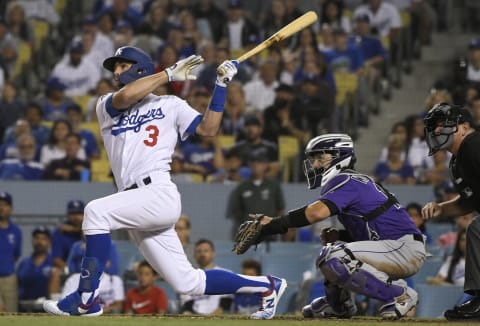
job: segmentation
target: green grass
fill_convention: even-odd
[[[421,324],[421,326],[447,325],[478,326],[479,322],[463,322],[455,323],[444,320],[422,319],[403,319],[396,321],[384,321],[378,318],[372,318],[358,317],[347,320],[333,320],[335,319],[324,320],[316,319],[306,320],[299,316],[293,315],[285,315],[277,317],[273,320],[260,321],[248,319],[248,317],[234,315],[214,317],[192,316],[126,316],[122,315],[112,316],[104,316],[96,318],[78,317],[57,317],[44,314],[0,314],[0,324],[3,326],[91,326],[129,326],[158,325],[181,326],[185,325],[192,326],[238,326],[259,325],[264,322],[266,325],[293,326],[306,326],[311,325],[328,326],[367,325],[396,326],[400,325],[407,326]]]

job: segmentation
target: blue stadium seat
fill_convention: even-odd
[[[236,273],[241,273],[241,265],[242,261],[250,257],[246,257],[242,255],[236,255],[232,253],[224,254],[218,254],[218,252],[215,258],[215,264],[220,267],[226,269],[230,270]]]
[[[419,297],[419,302],[416,309],[416,317],[422,317],[435,318],[442,317],[445,310],[450,309],[459,301],[463,294],[463,287],[453,286],[439,286],[424,284],[418,284],[416,287]]]

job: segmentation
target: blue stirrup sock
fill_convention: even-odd
[[[109,259],[111,246],[111,238],[109,233],[106,234],[86,235],[86,250],[85,255],[82,260],[81,269],[81,275],[78,290],[80,293],[87,292],[95,292],[99,285],[100,278],[105,268],[106,263]]]
[[[259,293],[269,291],[271,288],[271,284],[266,276],[248,276],[236,274],[227,270],[215,269],[210,270],[205,270],[206,278],[206,285],[205,294],[211,295],[241,293]]]

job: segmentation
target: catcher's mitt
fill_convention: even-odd
[[[261,233],[263,226],[260,221],[264,218],[264,214],[256,214],[253,219],[242,223],[239,227],[235,236],[234,245],[232,250],[235,254],[240,255],[244,253],[253,245],[255,245],[261,242]]]

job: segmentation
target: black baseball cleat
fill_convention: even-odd
[[[447,320],[451,321],[460,320],[480,320],[480,297],[478,296],[465,303],[456,306],[452,309],[445,311],[444,316]]]

